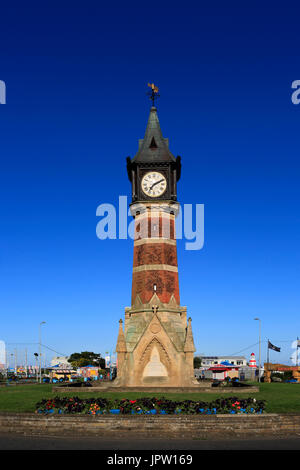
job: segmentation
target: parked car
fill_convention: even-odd
[[[214,387],[220,386],[221,382],[222,381],[218,380],[214,379],[211,386]]]

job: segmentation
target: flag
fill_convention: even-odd
[[[268,348],[278,352],[280,352],[281,348],[274,346],[269,340],[268,343]]]

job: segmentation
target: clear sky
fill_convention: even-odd
[[[299,154],[300,106],[291,102],[291,83],[300,78],[299,41],[299,3],[265,2],[251,1],[247,6],[241,2],[100,2],[88,0],[84,2],[7,2],[1,6],[0,46],[1,50],[0,77],[7,86],[7,104],[0,105],[1,205],[0,298],[1,320],[0,339],[12,345],[38,342],[39,324],[43,320],[42,342],[59,353],[89,350],[104,353],[116,346],[119,319],[124,317],[124,307],[130,305],[133,240],[99,240],[96,236],[96,207],[103,202],[117,205],[119,195],[131,195],[126,170],[126,157],[136,154],[139,139],[144,137],[151,102],[146,95],[148,81],[159,85],[158,114],[164,136],[169,138],[172,154],[182,156],[182,176],[177,189],[180,203],[205,204],[205,244],[201,251],[186,251],[182,240],[178,242],[179,275],[181,299],[191,317],[197,353],[214,355],[258,353],[258,327],[257,315],[261,320],[263,338],[282,348],[282,353],[271,352],[271,359],[287,363],[292,353],[291,344],[300,334],[299,316],[300,166]],[[266,360],[266,343],[262,344],[262,357]],[[56,353],[47,350],[49,359]]]

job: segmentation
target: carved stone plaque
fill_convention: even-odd
[[[160,333],[161,327],[159,323],[153,323],[150,327],[150,329],[153,334],[157,334],[159,331]]]

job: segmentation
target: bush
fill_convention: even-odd
[[[103,398],[94,398],[82,399],[78,397],[56,397],[52,399],[44,399],[40,402],[36,404],[36,413],[60,413],[71,414],[75,413],[88,414],[102,414],[109,413],[113,410],[118,410],[122,414],[176,414],[180,413],[187,414],[247,414],[262,413],[265,408],[265,401],[252,398],[240,399],[236,397],[221,398],[209,403],[207,402],[187,400],[181,401],[174,401],[164,398],[149,398],[145,397],[134,400],[130,400],[125,398],[121,399],[110,400]]]
[[[283,377],[282,377],[284,381],[286,380],[290,380],[294,378],[293,375],[292,371],[286,371],[283,373]]]
[[[284,375],[283,373],[276,372],[272,372],[274,373],[271,373],[271,379],[275,378],[279,378],[282,379]]]

